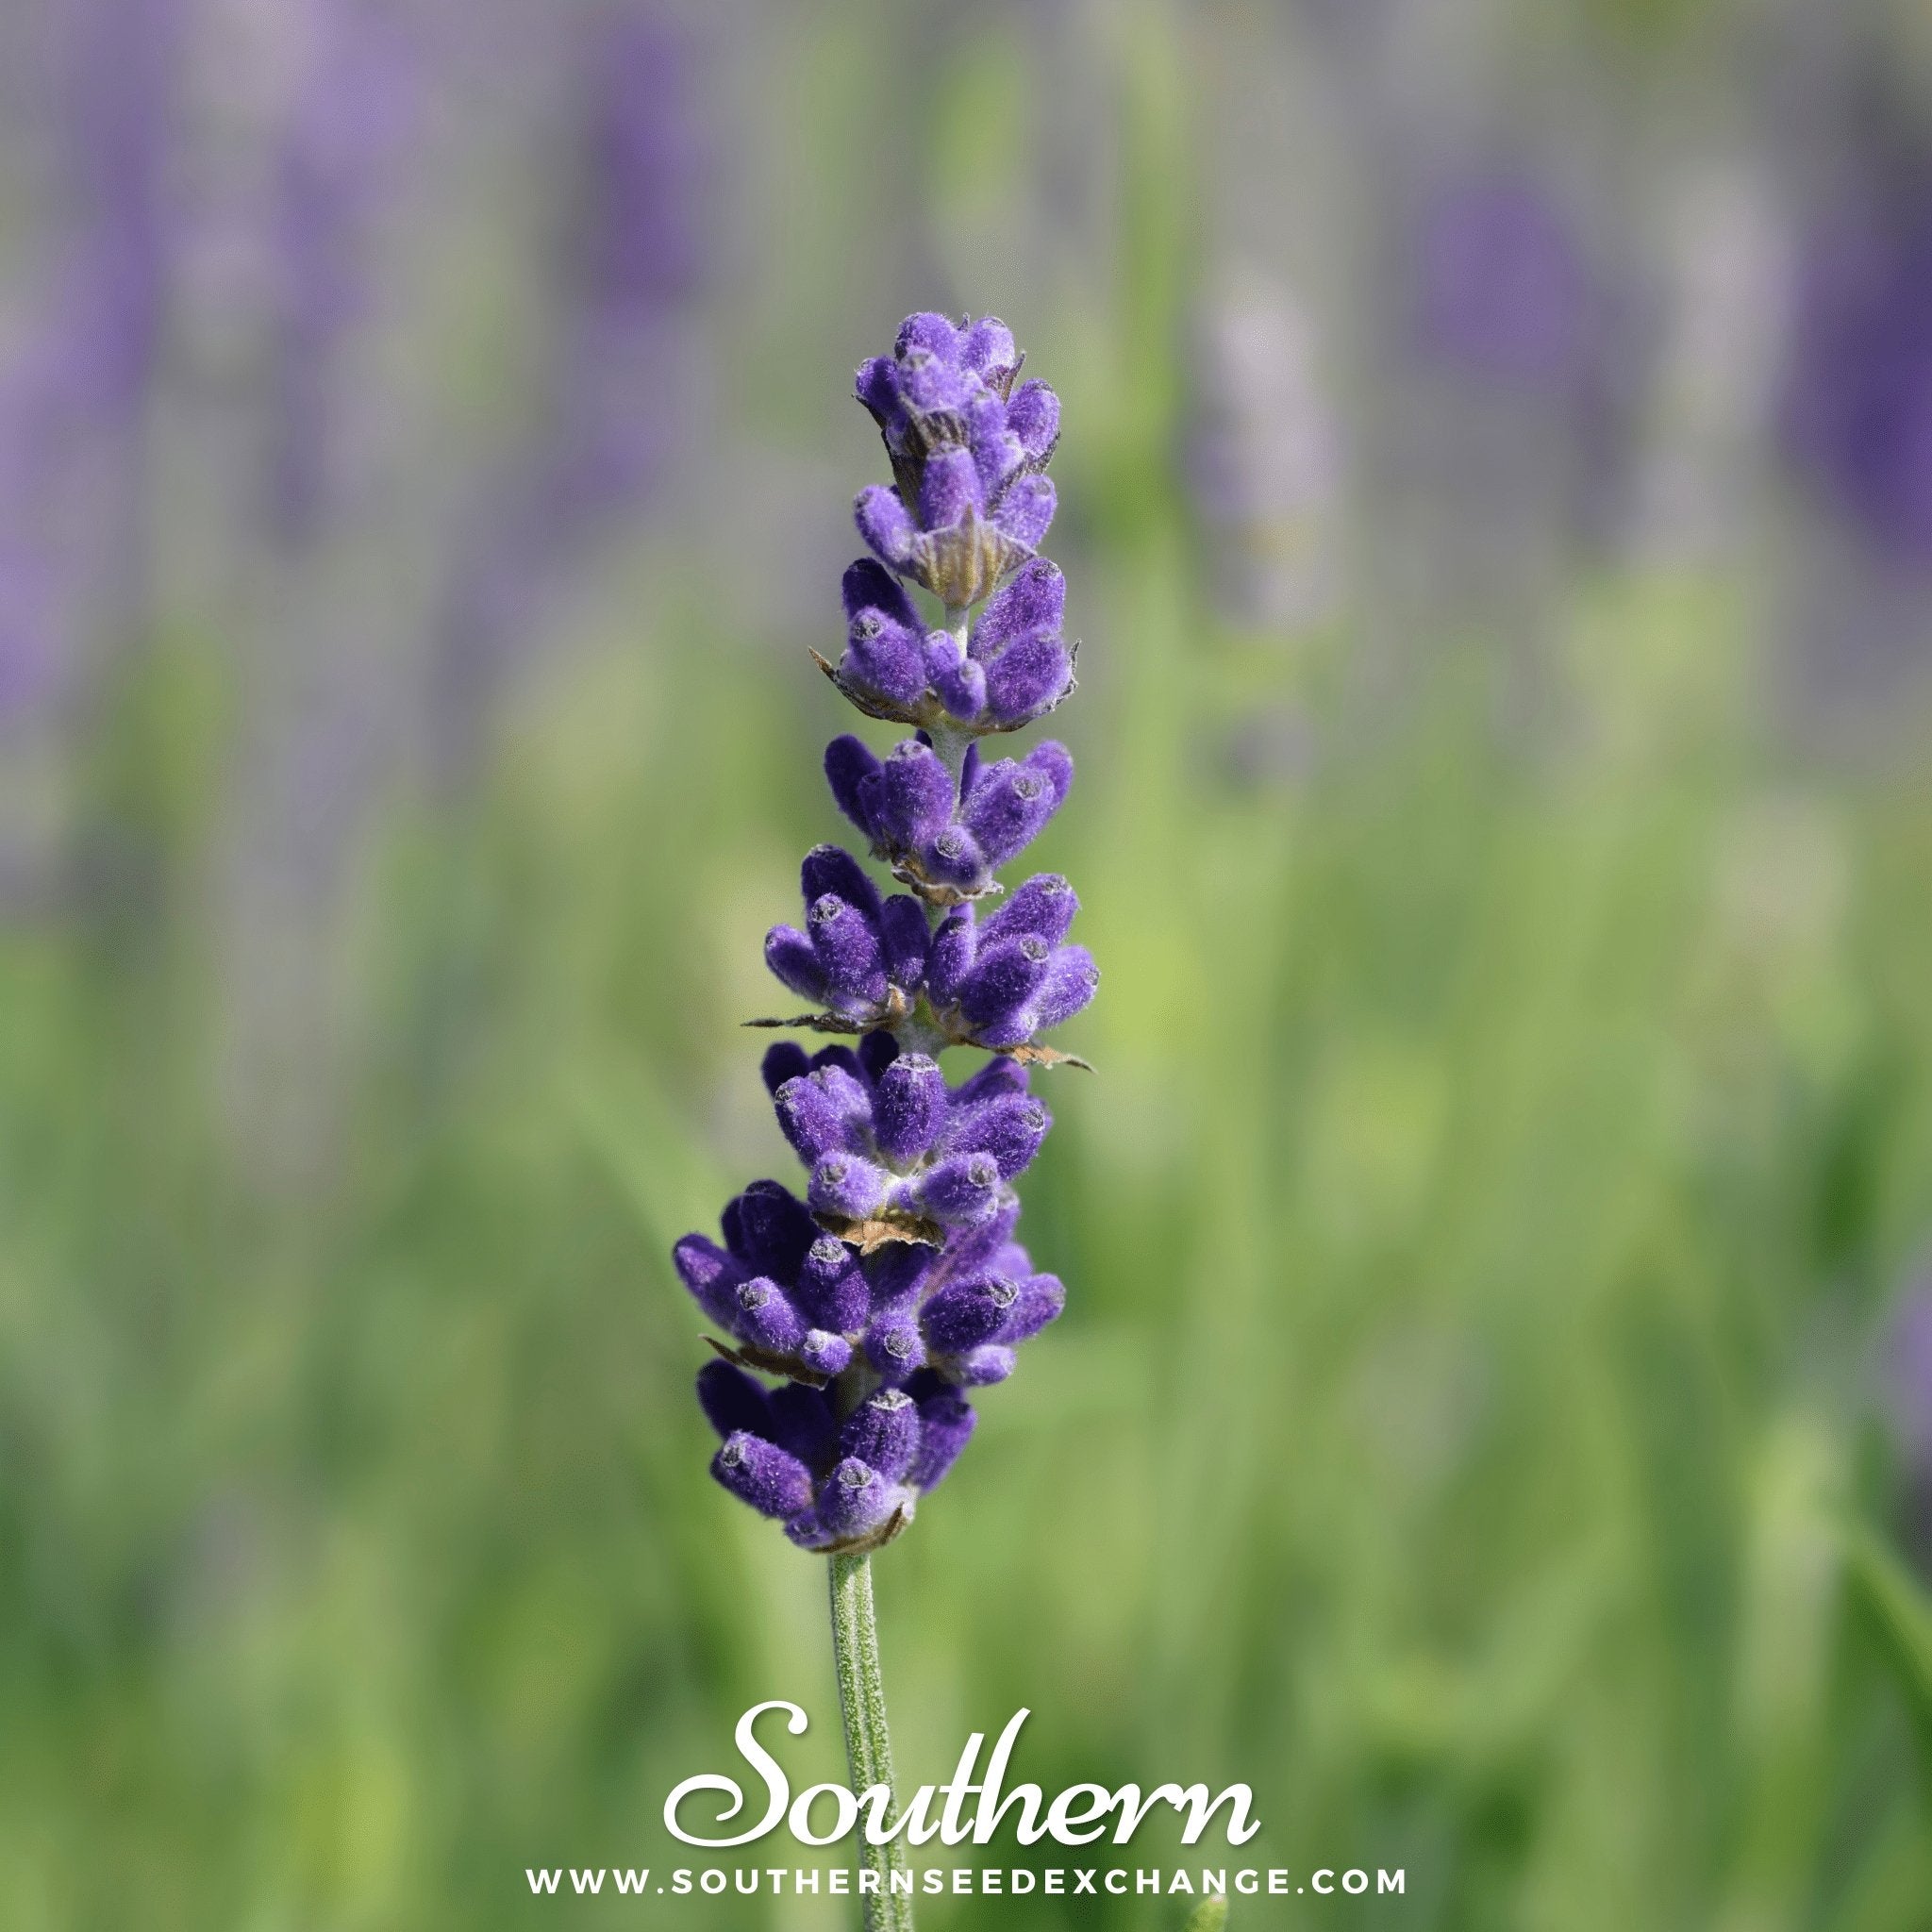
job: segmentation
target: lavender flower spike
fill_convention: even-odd
[[[874,358],[858,371],[857,395],[878,424],[894,475],[892,486],[869,485],[854,506],[858,531],[874,556],[850,566],[843,584],[848,642],[841,664],[818,663],[854,704],[874,717],[966,736],[1015,730],[1057,706],[1073,691],[1074,651],[1060,637],[1064,585],[1058,568],[1036,556],[1057,507],[1053,485],[1043,473],[1058,441],[1059,405],[1052,390],[1038,380],[1014,386],[1023,358],[1004,325],[991,318],[957,326],[941,315],[908,317],[891,357]],[[927,589],[945,606],[943,626],[925,625],[901,581]],[[977,622],[967,624],[967,612],[991,595]]]
[[[827,674],[861,712],[915,730],[884,755],[849,734],[828,747],[824,763],[835,801],[904,891],[885,893],[851,851],[820,844],[801,867],[804,924],[773,926],[764,948],[770,970],[811,1012],[758,1024],[853,1036],[814,1054],[789,1041],[769,1049],[762,1068],[779,1125],[804,1169],[799,1190],[756,1180],[725,1207],[717,1240],[694,1232],[676,1243],[675,1268],[712,1333],[697,1399],[719,1438],[713,1476],[801,1548],[831,1557],[834,1641],[855,1789],[891,1780],[870,1584],[869,1555],[899,1536],[968,1445],[977,1419],[969,1392],[1013,1374],[1018,1349],[1061,1313],[1066,1291],[1014,1239],[1021,1208],[1014,1191],[1052,1125],[1028,1067],[1071,1058],[1036,1039],[1086,1007],[1099,979],[1091,955],[1066,940],[1078,901],[1064,877],[1039,874],[1005,895],[998,874],[1038,836],[1070,795],[1074,760],[1057,741],[998,761],[983,758],[977,740],[1029,724],[1073,691],[1073,652],[1061,640],[1065,583],[1038,551],[1055,507],[1043,471],[1058,437],[1058,403],[1042,382],[1017,382],[1023,358],[1004,324],[908,317],[891,354],[860,368],[858,393],[880,425],[894,480],[859,496],[858,526],[875,554],[845,573],[846,654]],[[911,1932],[911,1900],[884,1883],[864,1892],[867,1932]],[[950,1080],[940,1057],[964,1045],[993,1057]],[[863,1851],[881,1874],[903,1866],[904,1840]],[[923,617],[908,584],[940,600],[939,622]]]

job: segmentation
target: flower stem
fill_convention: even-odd
[[[884,1785],[888,1793],[885,1816],[891,1820],[896,1808],[891,1746],[880,1662],[869,1555],[833,1556],[829,1560],[830,1596],[834,1654],[853,1792],[862,1800],[868,1788]],[[870,1844],[860,1834],[862,1868],[877,1873],[878,1891],[862,1893],[864,1932],[913,1932],[912,1898],[891,1890],[891,1874],[909,1872],[903,1834],[883,1846]]]

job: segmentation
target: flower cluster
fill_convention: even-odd
[[[861,559],[847,569],[843,588],[848,642],[838,667],[814,655],[823,670],[859,710],[880,719],[974,736],[1016,730],[1058,706],[1074,690],[1075,650],[1061,639],[1065,581],[1051,561],[1039,558],[1024,566],[965,630],[963,644],[957,630],[924,625],[906,591],[873,559]]]
[[[1042,382],[1016,383],[1022,358],[1003,324],[909,317],[893,352],[860,368],[857,393],[878,422],[896,480],[860,494],[856,521],[875,554],[846,572],[847,652],[838,668],[818,660],[860,711],[917,727],[883,758],[852,735],[834,740],[824,761],[835,802],[906,891],[884,896],[857,857],[829,843],[812,849],[801,869],[806,924],[773,927],[764,951],[773,974],[814,1010],[765,1024],[852,1035],[857,1045],[774,1045],[762,1069],[779,1125],[808,1173],[801,1197],[775,1180],[757,1180],[725,1208],[718,1240],[692,1233],[674,1250],[677,1274],[717,1333],[697,1393],[723,1442],[711,1465],[718,1481],[814,1551],[856,1554],[891,1541],[963,1450],[976,1419],[965,1391],[1005,1380],[1018,1347],[1060,1314],[1065,1290],[1013,1239],[1020,1208],[1012,1185],[1036,1157],[1052,1117],[1031,1087],[1034,1067],[1070,1058],[1036,1039],[1089,1004],[1099,975],[1087,949],[1067,941],[1078,901],[1064,877],[1038,874],[1003,896],[996,872],[1022,853],[1069,795],[1074,764],[1064,745],[1047,741],[1019,758],[984,759],[977,738],[1020,727],[1073,690],[1073,651],[1061,641],[1064,580],[1036,551],[1053,514],[1055,493],[1042,472],[1058,439],[1058,402]],[[952,1085],[939,1057],[959,1045],[993,1056]],[[926,625],[901,578],[941,600],[942,619]]]

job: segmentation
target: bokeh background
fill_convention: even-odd
[[[658,1809],[756,1697],[808,1704],[798,1780],[839,1765],[820,1570],[707,1480],[699,1323],[665,1257],[748,1177],[791,1169],[756,1077],[763,928],[794,912],[798,854],[841,829],[816,767],[849,719],[805,653],[836,647],[852,493],[886,470],[848,375],[917,306],[1003,314],[1065,402],[1058,526],[1083,689],[1058,717],[1082,777],[1037,857],[1076,881],[1104,991],[1065,1039],[1100,1070],[1050,1075],[1059,1127],[1027,1186],[1031,1244],[1073,1292],[913,1532],[876,1563],[901,1774],[937,1782],[968,1731],[1033,1706],[1022,1767],[1041,1782],[1250,1781],[1265,1863],[1406,1868],[1403,1899],[1238,1907],[1236,1921],[1529,1932],[1924,1932],[1932,1906],[1932,14],[1912,0],[12,0],[0,34],[0,1921],[18,1929],[517,1927],[662,1917],[658,1902],[530,1900],[525,1866],[678,1863]],[[930,1924],[1170,1926],[1178,1910],[1137,1900],[934,1903]],[[831,1901],[683,1901],[679,1924],[809,1932],[847,1923]]]

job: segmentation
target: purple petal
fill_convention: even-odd
[[[1036,550],[1051,525],[1057,501],[1053,481],[1043,475],[1028,475],[1018,480],[1008,491],[993,520],[1001,531],[1014,541]]]
[[[781,924],[771,929],[766,938],[763,954],[768,967],[782,983],[803,998],[821,1005],[826,1001],[830,991],[823,968],[809,939],[793,927]]]
[[[920,487],[920,525],[927,531],[954,528],[971,512],[983,511],[985,500],[977,469],[969,451],[955,448],[937,451],[927,462]]]
[[[953,1389],[944,1385],[919,1399],[918,1407],[921,1428],[919,1452],[907,1478],[919,1489],[926,1491],[937,1486],[963,1452],[976,1425],[976,1414],[965,1398]]]
[[[726,1489],[764,1515],[775,1518],[792,1516],[810,1506],[812,1493],[809,1473],[798,1458],[772,1443],[741,1429],[727,1438],[711,1463],[712,1475]]]
[[[1058,634],[1063,622],[1064,578],[1057,565],[1042,558],[1024,563],[1010,580],[989,600],[969,637],[969,653],[979,661],[990,661],[1018,639],[1036,635]]]
[[[741,1430],[756,1436],[768,1436],[772,1426],[770,1404],[765,1389],[755,1378],[734,1364],[714,1357],[698,1373],[696,1380],[697,1398],[706,1416],[722,1439]]]
[[[833,740],[826,748],[823,766],[835,802],[843,814],[870,837],[877,836],[864,810],[861,792],[864,781],[878,773],[881,763],[859,738],[847,734]]]
[[[1031,934],[1044,940],[1051,946],[1059,945],[1078,910],[1078,900],[1066,878],[1057,874],[1035,874],[1019,887],[986,922],[979,934],[981,945],[989,947]]]
[[[912,1398],[900,1389],[889,1387],[874,1391],[848,1417],[839,1432],[838,1445],[841,1455],[858,1458],[891,1484],[904,1480],[918,1456],[921,1432],[920,1412]]]
[[[902,1055],[882,1074],[873,1104],[873,1126],[879,1149],[889,1159],[902,1164],[924,1156],[936,1143],[947,1116],[947,1096],[944,1079],[937,1061],[923,1054]]]
[[[994,719],[1004,724],[1021,724],[1052,707],[1065,694],[1072,674],[1072,658],[1063,642],[1056,637],[1040,636],[1022,639],[1006,649],[985,671],[985,706]]]
[[[911,559],[918,525],[894,491],[883,485],[871,485],[860,492],[855,503],[855,522],[862,538],[883,562],[903,569]]]

